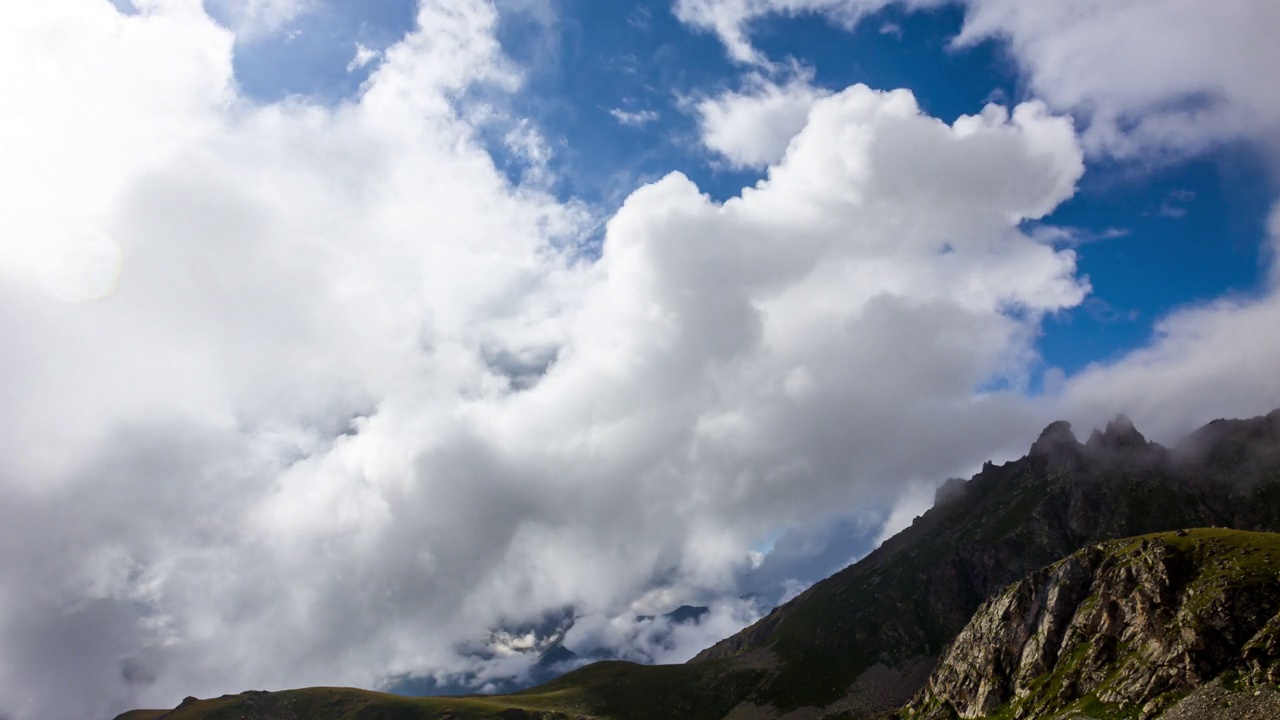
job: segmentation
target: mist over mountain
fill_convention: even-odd
[[[1211,526],[1280,532],[1280,467],[1273,452],[1280,437],[1280,411],[1247,421],[1212,423],[1170,449],[1148,442],[1127,418],[1118,418],[1080,444],[1067,422],[1048,425],[1025,458],[999,466],[989,464],[969,481],[946,484],[939,493],[942,502],[866,558],[817,585],[741,633],[703,652],[694,662],[724,659],[749,665],[763,657],[778,663],[777,674],[761,685],[751,702],[788,711],[804,706],[833,707],[845,702],[870,711],[886,711],[906,701],[918,688],[939,653],[987,597],[1008,584],[1093,542],[1153,532]],[[863,701],[858,680],[865,677],[877,690]]]
[[[862,718],[903,712],[914,718],[985,717],[1017,699],[1017,717],[1038,717],[1098,707],[1140,706],[1151,719],[1176,706],[1186,718],[1199,701],[1180,702],[1211,681],[1227,678],[1225,693],[1251,709],[1273,697],[1247,702],[1242,688],[1276,683],[1280,652],[1268,629],[1280,606],[1276,574],[1280,545],[1280,522],[1280,415],[1280,409],[1260,418],[1212,422],[1170,448],[1149,442],[1127,417],[1118,417],[1081,443],[1064,421],[1047,426],[1025,457],[1001,465],[989,464],[969,480],[952,480],[939,487],[936,505],[874,552],[801,593],[743,631],[714,644],[683,665],[649,666],[601,661],[522,693],[471,700],[424,700],[413,708],[423,717],[448,717],[468,701],[476,712],[536,713],[527,717],[667,718]],[[1189,630],[1162,641],[1166,617],[1185,617]],[[707,609],[683,607],[667,616],[674,622],[698,621]],[[1152,670],[1174,654],[1184,658],[1178,675]],[[1100,634],[1121,644],[1099,655]],[[1043,691],[1044,675],[1064,690]],[[1114,667],[1126,668],[1123,681],[1110,679]],[[1146,541],[1120,539],[1166,532]],[[1117,649],[1146,647],[1133,657]],[[209,706],[190,705],[193,719]],[[1186,528],[1232,528],[1230,532]]]

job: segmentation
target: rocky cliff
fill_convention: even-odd
[[[924,689],[901,715],[914,720],[949,720],[953,718],[1131,717],[1147,719],[1163,716],[1194,690],[1215,681],[1252,701],[1274,702],[1273,686],[1280,677],[1280,535],[1217,530],[1194,530],[1135,538],[1091,546],[1008,587],[986,602],[950,645]],[[1189,704],[1177,709],[1186,718]]]

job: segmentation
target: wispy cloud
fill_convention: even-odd
[[[347,72],[351,73],[364,68],[379,58],[381,54],[380,51],[370,48],[360,43],[356,43],[355,55],[346,67]]]
[[[609,110],[609,114],[619,123],[627,127],[640,128],[658,120],[661,116],[656,111],[650,110],[627,111],[620,108],[614,108]]]
[[[879,29],[879,33],[883,35],[890,35],[898,39],[902,39],[904,35],[903,27],[899,24],[894,22],[884,22]]]
[[[1188,211],[1187,206],[1195,197],[1195,193],[1189,190],[1181,189],[1169,193],[1162,202],[1156,213],[1160,216],[1177,219],[1185,217]]]
[[[627,21],[629,25],[639,30],[646,31],[650,29],[652,20],[652,11],[647,5],[637,5],[627,16]]]

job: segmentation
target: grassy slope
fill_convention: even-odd
[[[139,710],[123,714],[117,720],[224,720],[414,720],[522,720],[542,715],[594,718],[602,720],[646,720],[650,718],[672,718],[718,720],[732,708],[732,701],[760,679],[745,673],[729,674],[727,681],[701,669],[693,671],[686,665],[643,666],[622,662],[602,662],[579,669],[539,688],[507,696],[478,696],[454,698],[410,698],[347,688],[313,688],[270,693],[254,692],[186,703],[173,711]],[[724,682],[743,683],[737,687],[725,686]]]
[[[309,688],[271,693],[253,692],[185,703],[172,711],[135,711],[119,716],[117,720],[216,720],[417,720],[484,720],[503,717],[500,713],[512,706],[481,698],[409,698],[349,688]]]

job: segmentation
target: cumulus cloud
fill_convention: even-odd
[[[1273,41],[1274,28],[1280,27],[1280,6],[1266,0],[1246,0],[1208,5],[1190,0],[1162,0],[1158,2],[1020,3],[1009,0],[973,0],[958,42],[961,46],[987,37],[1006,39],[1030,78],[1032,90],[1054,106],[1079,112],[1090,120],[1084,139],[1089,150],[1124,157],[1157,152],[1179,156],[1200,151],[1213,143],[1235,139],[1261,140],[1280,150],[1280,96],[1263,90],[1273,81],[1264,69],[1280,63],[1280,49]]]
[[[1267,70],[1280,64],[1280,50],[1272,37],[1280,23],[1280,5],[1264,0],[1206,4],[1197,0],[1114,1],[1108,0],[1049,0],[1041,3],[1012,0],[677,0],[674,11],[683,22],[718,33],[730,56],[745,63],[769,64],[750,43],[750,23],[772,15],[819,14],[850,28],[872,13],[894,6],[913,11],[955,2],[966,6],[966,21],[954,44],[958,49],[989,37],[1006,43],[1028,77],[1031,91],[1058,111],[1071,111],[1086,121],[1084,144],[1091,153],[1129,158],[1159,154],[1181,157],[1225,140],[1264,140],[1272,152],[1280,151],[1280,94],[1263,91],[1274,83]]]
[[[811,84],[811,77],[802,74],[781,85],[761,75],[754,74],[748,77],[747,87],[741,91],[731,91],[703,99],[693,106],[699,121],[703,145],[737,167],[763,168],[781,160],[790,141],[806,126],[809,111],[817,101],[831,93]]]
[[[619,123],[625,126],[630,127],[641,128],[659,119],[659,115],[656,111],[648,110],[629,111],[619,108],[614,108],[609,110],[609,114]]]
[[[554,156],[554,152],[550,144],[534,124],[527,117],[515,121],[503,137],[503,144],[513,159],[517,160],[523,167],[521,183],[527,186],[544,186],[552,180],[548,166]]]
[[[419,673],[483,675],[462,648],[559,607],[577,608],[584,632],[619,618],[737,589],[760,538],[853,505],[888,508],[902,480],[944,477],[1015,438],[1027,419],[1014,394],[973,392],[996,376],[1019,382],[1042,315],[1079,303],[1086,292],[1070,250],[1055,250],[1019,230],[1070,196],[1083,167],[1072,124],[1034,103],[944,123],[922,114],[911,94],[856,87],[816,101],[767,179],[720,205],[679,173],[637,190],[610,221],[598,262],[577,252],[595,217],[526,183],[512,183],[485,150],[467,104],[475,88],[502,93],[520,81],[494,40],[494,9],[480,0],[433,0],[420,8],[417,30],[389,49],[356,100],[326,108],[295,99],[258,107],[238,96],[230,67],[235,38],[193,3],[155,3],[130,16],[93,0],[5,6],[0,68],[20,68],[4,98],[5,207],[0,216],[0,320],[5,404],[0,420],[0,714],[16,719],[104,716],[128,706],[170,706],[184,696],[319,683],[365,685]],[[677,660],[753,618],[748,607],[725,603],[701,624],[639,643],[653,659]],[[513,149],[538,150],[529,132],[509,138]]]
[[[740,63],[760,65],[768,65],[770,61],[753,46],[750,40],[749,26],[753,20],[775,14],[794,16],[808,13],[821,15],[850,28],[867,15],[899,3],[916,9],[944,4],[949,0],[675,0],[673,8],[675,14],[682,22],[714,32],[719,36],[731,58]]]
[[[1189,431],[1193,421],[1224,417],[1247,417],[1265,414],[1280,404],[1280,379],[1267,369],[1280,363],[1280,338],[1269,329],[1280,327],[1280,271],[1274,259],[1274,248],[1280,248],[1280,206],[1276,207],[1269,222],[1271,270],[1269,282],[1255,297],[1240,296],[1223,298],[1204,304],[1180,309],[1160,320],[1150,344],[1112,362],[1094,364],[1071,378],[1049,400],[1068,415],[1098,426],[1121,401],[1142,430],[1167,440]]]
[[[311,8],[314,0],[209,0],[210,9],[232,28],[241,39],[253,40],[280,29]],[[158,4],[155,0],[150,1],[149,5],[154,6]]]
[[[368,47],[360,43],[356,43],[356,50],[352,59],[348,64],[346,68],[347,72],[351,73],[364,68],[377,59],[380,55],[379,51]]]
[[[768,609],[749,598],[722,598],[682,618],[678,612],[653,615],[630,615],[611,618],[591,617],[578,622],[564,635],[565,646],[577,648],[580,656],[569,664],[580,665],[601,657],[615,658],[647,664],[668,664],[685,662],[704,649],[755,621]],[[669,597],[664,597],[663,609],[672,607]],[[593,658],[593,649],[599,653]]]
[[[1248,142],[1268,161],[1273,176],[1280,172],[1280,95],[1262,90],[1274,84],[1267,71],[1280,63],[1280,47],[1271,38],[1280,23],[1280,5],[1262,0],[1209,4],[1188,0],[1129,2],[1058,0],[1031,3],[1014,0],[953,0],[966,7],[965,23],[952,45],[958,50],[988,38],[1005,44],[1027,79],[1029,91],[1056,112],[1070,113],[1081,125],[1081,142],[1087,156],[1158,163],[1182,160],[1226,142]],[[1262,264],[1269,265],[1270,282],[1252,293],[1176,310],[1161,320],[1146,347],[1107,363],[1099,363],[1070,379],[1051,369],[1051,394],[1035,401],[1043,417],[1066,417],[1085,424],[1102,422],[1120,408],[1153,434],[1167,441],[1212,417],[1262,413],[1280,403],[1280,391],[1263,368],[1280,362],[1270,334],[1256,330],[1275,326],[1274,308],[1280,307],[1279,266],[1275,259],[1277,228],[1273,212],[1269,238],[1262,238]],[[746,63],[771,64],[750,44],[750,24],[772,15],[818,14],[850,27],[869,15],[891,6],[912,11],[942,4],[948,0],[676,0],[675,12],[685,23],[717,32],[731,57]],[[1051,228],[1036,231],[1044,239],[1071,229]]]

